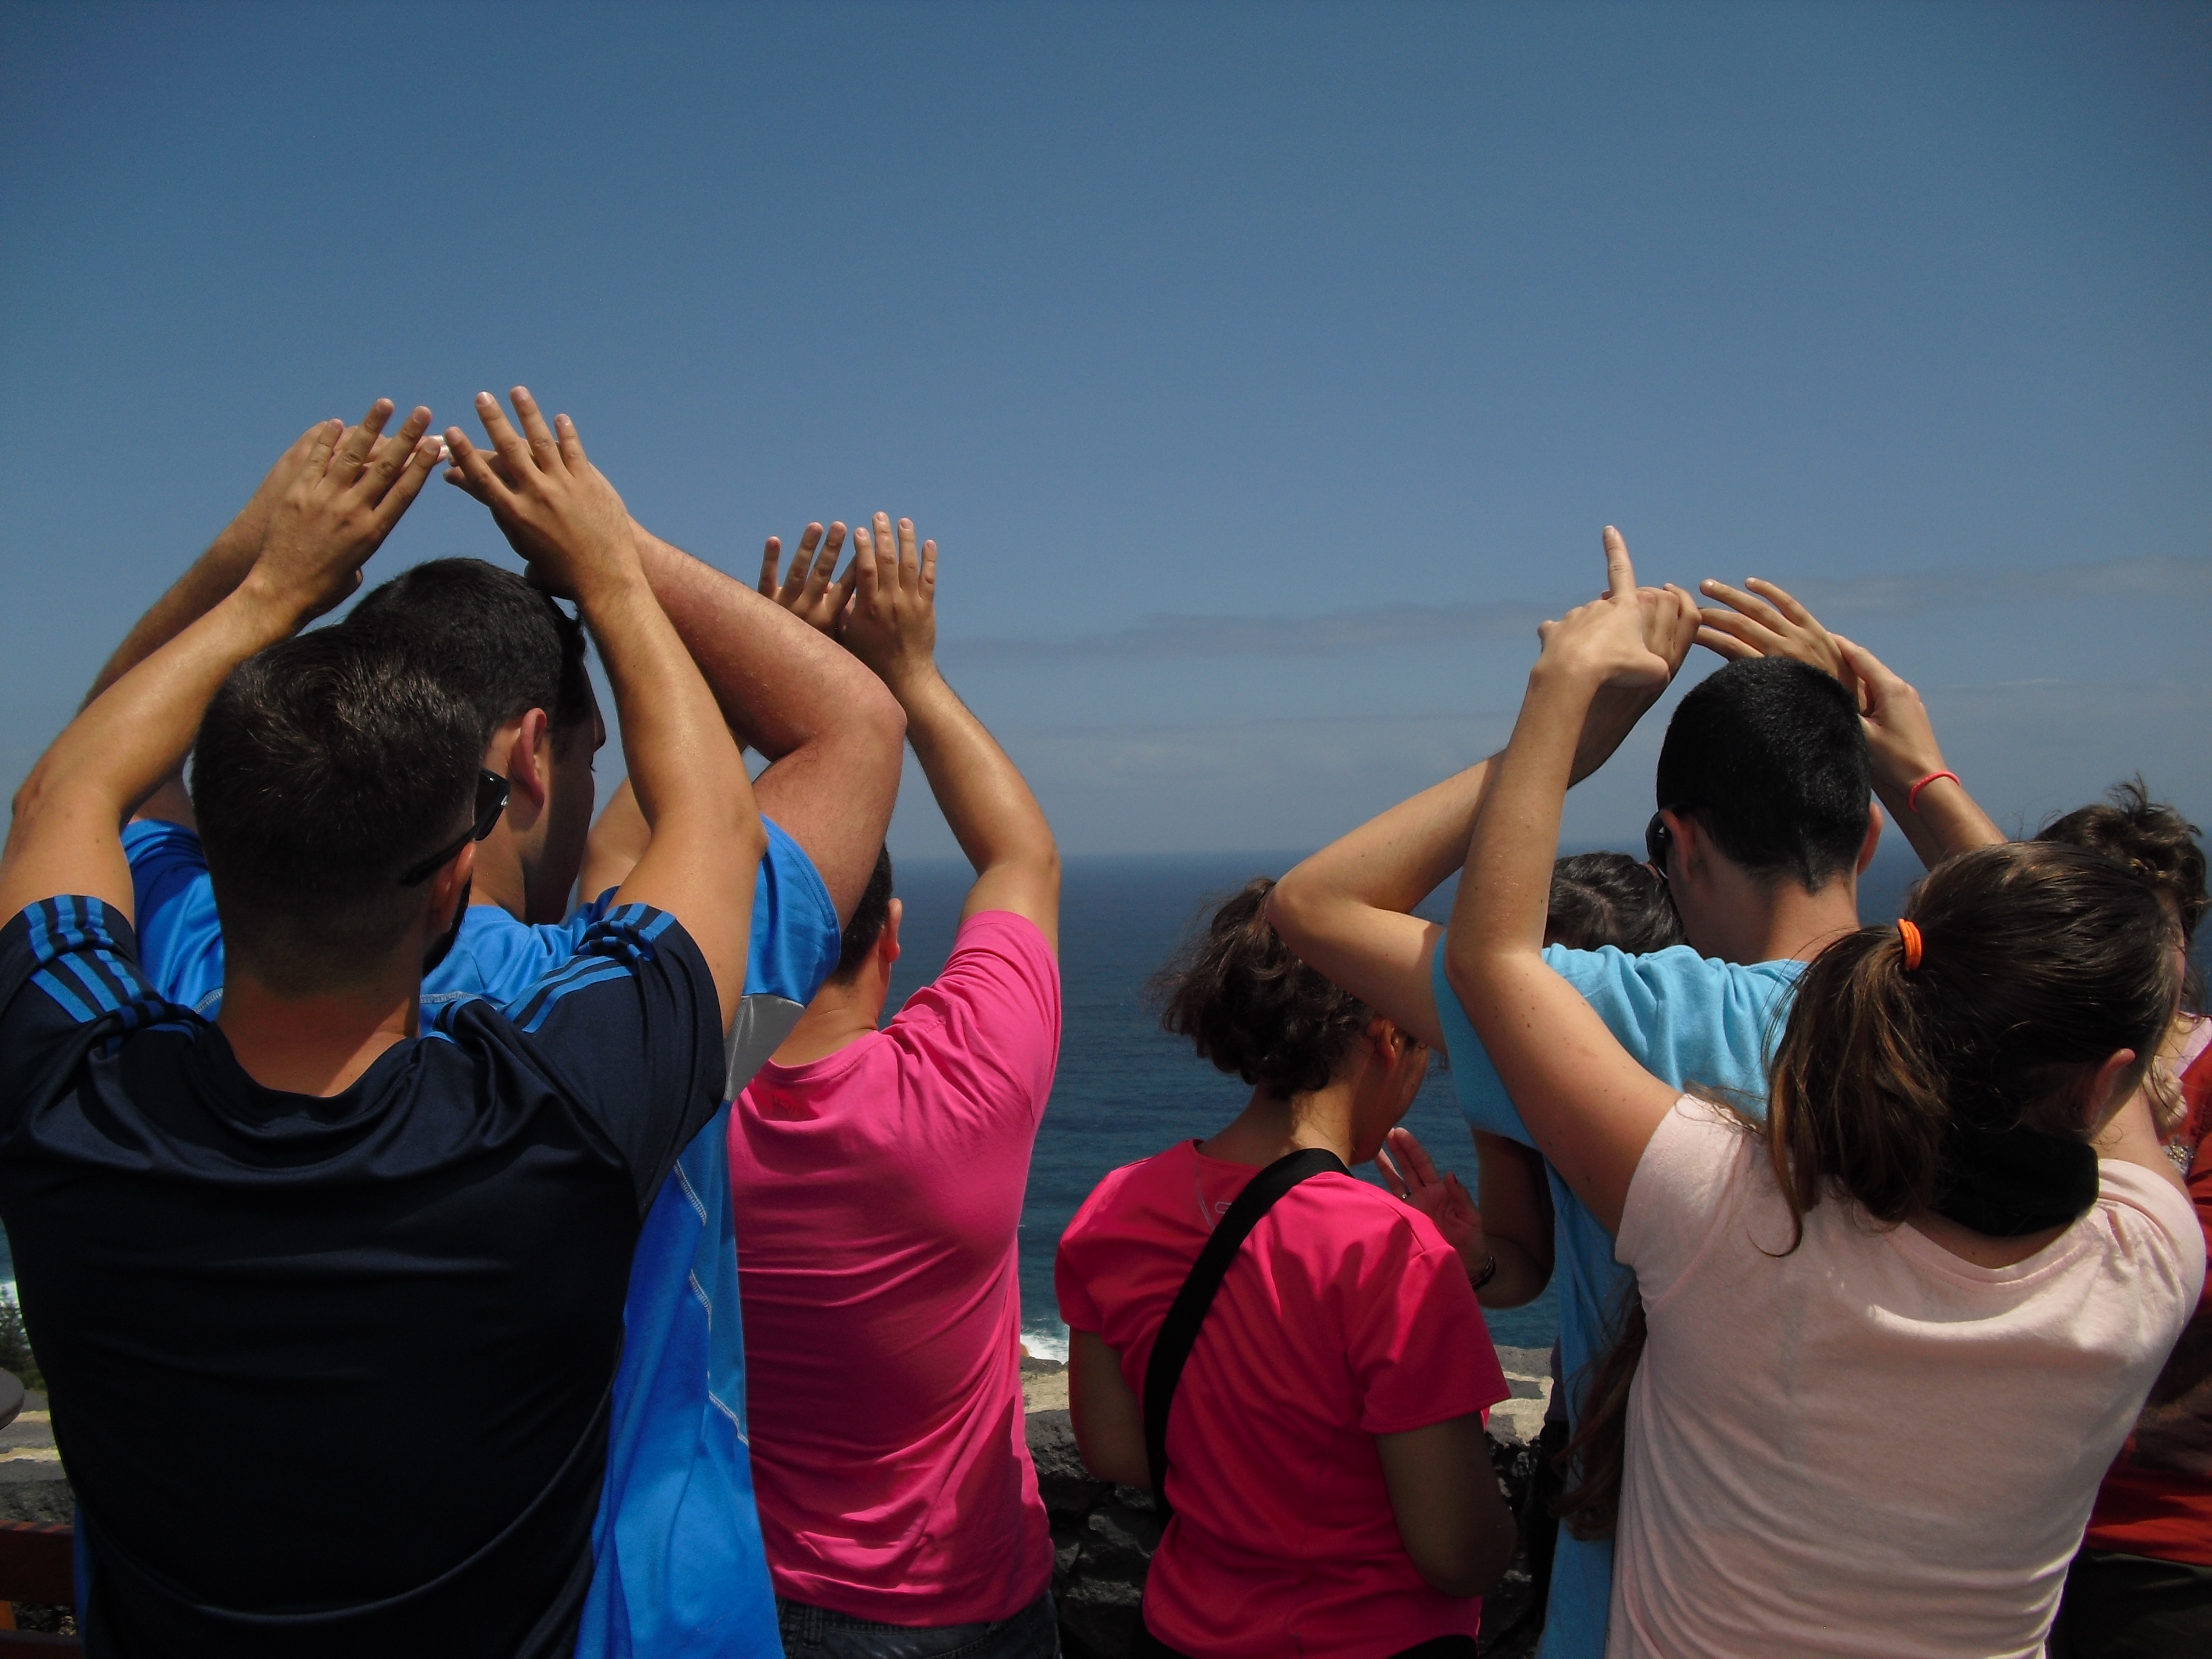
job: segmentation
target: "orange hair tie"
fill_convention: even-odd
[[[1923,942],[1921,932],[1912,921],[1901,919],[1896,923],[1903,946],[1905,971],[1911,972],[1919,968],[1923,961]]]

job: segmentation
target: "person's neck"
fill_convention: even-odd
[[[495,905],[519,919],[527,918],[530,884],[519,842],[502,822],[478,847],[471,873],[471,907]]]
[[[1352,1086],[1347,1081],[1335,1081],[1313,1094],[1287,1098],[1272,1094],[1263,1085],[1256,1089],[1238,1117],[1198,1148],[1202,1155],[1220,1160],[1262,1167],[1294,1152],[1308,1148],[1324,1148],[1351,1164],[1354,1148]]]
[[[217,1024],[246,1073],[265,1089],[327,1098],[349,1088],[390,1048],[416,1035],[419,1026],[420,975],[392,974],[374,984],[327,995],[285,998],[233,965],[227,978]]]
[[[887,988],[864,975],[851,984],[825,983],[772,1058],[774,1063],[787,1066],[802,1066],[830,1057],[878,1030]]]
[[[1855,880],[1847,875],[1831,878],[1818,892],[1809,892],[1786,877],[1767,886],[1751,885],[1711,919],[1705,931],[1711,936],[1698,941],[1702,954],[1741,964],[1789,960],[1809,961],[1838,938],[1859,927]]]

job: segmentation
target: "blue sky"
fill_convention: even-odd
[[[1796,587],[1925,690],[1957,766],[2002,819],[2031,823],[2136,768],[2204,822],[2212,811],[2212,8],[2165,6],[67,6],[0,5],[0,681],[10,711],[0,769],[18,778],[70,712],[100,658],[306,423],[386,394],[461,419],[474,390],[524,381],[569,412],[641,520],[749,578],[764,534],[884,507],[941,541],[946,669],[1028,770],[1072,852],[1307,847],[1500,741],[1534,648],[1528,623],[1595,590],[1600,525],[1620,524],[1648,579],[1761,574]],[[371,568],[503,548],[477,507],[436,484]],[[1651,725],[1570,812],[1570,837],[1632,842],[1648,809]],[[950,850],[924,791],[909,787],[894,850]]]

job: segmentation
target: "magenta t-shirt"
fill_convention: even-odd
[[[1290,1655],[1387,1656],[1436,1637],[1478,1632],[1481,1603],[1431,1589],[1406,1553],[1389,1503],[1375,1439],[1483,1411],[1510,1393],[1462,1261],[1424,1216],[1379,1189],[1346,1175],[1310,1177],[1279,1200],[1247,1239],[1212,1307],[1178,1384],[1166,1439],[1175,1513],[1149,1571],[1144,1616],[1153,1634],[1173,1649],[1231,1659]],[[1155,1336],[1210,1231],[1257,1169],[1201,1156],[1192,1141],[1108,1175],[1073,1220],[1060,1245],[1055,1278],[1062,1316],[1072,1329],[1093,1332],[1120,1353],[1125,1379],[1139,1397]]]
[[[777,1594],[858,1618],[902,1626],[944,1626],[1002,1620],[1037,1599],[1048,1587],[1054,1552],[1027,1446],[1018,1361],[1018,1231],[1032,1146],[1054,1074],[1061,1020],[1058,965],[1036,924],[1009,912],[983,912],[963,922],[945,969],[882,1030],[805,1066],[763,1066],[731,1114],[730,1148],[747,1355],[750,1443],[762,1532]]]

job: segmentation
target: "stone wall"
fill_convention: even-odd
[[[1064,1380],[1042,1362],[1030,1361],[1028,1439],[1055,1547],[1054,1587],[1066,1659],[1125,1659],[1134,1628],[1148,1560],[1160,1537],[1161,1522],[1150,1492],[1091,1480],[1078,1453],[1067,1411]],[[1550,1386],[1542,1351],[1500,1349],[1515,1397],[1492,1411],[1490,1425],[1492,1461],[1508,1504],[1519,1514],[1534,1466],[1533,1443],[1539,1432]],[[1522,1659],[1534,1652],[1539,1632],[1525,1560],[1518,1559],[1504,1581],[1485,1601],[1481,1652],[1496,1659]]]

